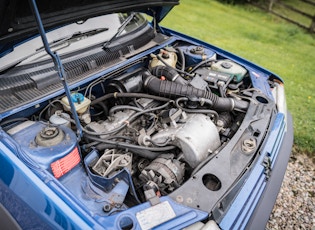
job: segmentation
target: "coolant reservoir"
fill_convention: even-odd
[[[187,46],[181,46],[183,47],[179,47],[183,52],[185,54],[185,58],[186,66],[193,66],[201,62],[202,61],[207,60],[211,61],[212,60],[216,60],[216,53],[213,51],[203,47],[199,46],[191,46],[185,47]]]
[[[82,114],[87,110],[91,102],[88,98],[84,97],[81,93],[72,93],[71,96],[72,101],[74,104],[75,108],[77,112],[77,113]],[[71,109],[70,105],[69,104],[68,98],[66,96],[62,98],[63,106],[66,111],[70,111]]]
[[[150,63],[150,68],[154,68],[154,67],[162,65],[163,66],[167,66],[165,65],[171,66],[175,68],[177,61],[177,56],[175,50],[173,52],[170,48],[169,50],[161,49],[158,55],[154,55],[154,54],[151,55],[152,59]],[[164,64],[165,62],[166,64],[166,65]]]
[[[211,69],[216,71],[225,73],[233,75],[233,81],[238,83],[238,82],[242,81],[242,80],[247,72],[247,70],[243,67],[230,60],[226,59],[227,60],[220,60],[216,62],[211,65]]]

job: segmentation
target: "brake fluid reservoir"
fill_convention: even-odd
[[[79,151],[76,142],[76,136],[74,132],[66,126],[62,125],[58,127],[56,126],[48,126],[39,122],[26,121],[9,130],[8,132],[21,147],[26,154],[42,168],[52,173],[57,178],[59,178],[77,165],[80,161]]]
[[[243,79],[247,72],[247,70],[243,67],[230,60],[226,59],[227,60],[220,60],[216,62],[211,65],[211,69],[216,71],[225,73],[233,75],[233,81],[238,83],[239,82]]]
[[[175,68],[177,61],[177,56],[175,51],[172,51],[172,49],[167,50],[163,49],[161,49],[158,55],[153,54],[151,55],[152,59],[150,63],[150,68],[155,68],[153,67],[158,66],[162,65],[165,66],[165,64],[171,66]]]
[[[84,97],[81,93],[72,93],[71,95],[71,99],[74,104],[75,108],[77,112],[77,113],[81,114],[85,112],[88,108],[91,102],[88,98]],[[66,96],[62,98],[63,106],[66,111],[70,111],[71,109],[69,102],[67,97]]]

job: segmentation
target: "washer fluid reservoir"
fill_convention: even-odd
[[[230,60],[226,59],[227,60],[220,60],[216,62],[211,65],[211,69],[216,71],[225,73],[233,75],[233,81],[237,83],[241,81],[244,77],[246,75],[247,71],[245,68]]]
[[[80,154],[77,145],[75,132],[63,125],[59,126],[48,126],[39,122],[26,121],[9,130],[8,132],[22,148],[24,152],[42,168],[47,170],[53,174],[57,179],[68,172],[80,162]]]

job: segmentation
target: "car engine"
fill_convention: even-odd
[[[211,160],[233,137],[242,122],[249,106],[251,93],[251,83],[247,69],[230,60],[226,59],[209,49],[184,42],[178,42],[170,46],[166,46],[130,65],[79,87],[71,93],[71,97],[80,120],[82,136],[78,142],[76,133],[79,129],[75,125],[67,97],[62,95],[51,100],[28,120],[8,128],[8,132],[21,146],[25,153],[24,160],[48,171],[95,213],[103,215],[115,212],[145,201],[149,199],[148,191],[153,191],[156,196],[168,195],[180,187],[200,169],[202,165]],[[255,140],[246,145],[246,154],[252,153],[255,148]]]

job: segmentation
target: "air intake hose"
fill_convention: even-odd
[[[159,66],[155,66],[151,71],[151,73],[155,76],[159,77],[164,76],[167,80],[175,82],[183,85],[187,85],[188,83],[185,79],[180,76],[176,70],[171,67],[167,66],[157,65]]]
[[[231,111],[235,109],[245,111],[248,107],[248,102],[242,101],[237,100],[232,98],[222,98],[208,91],[203,90],[192,87],[193,86],[178,84],[178,83],[165,80],[165,81],[159,79],[146,71],[143,73],[143,77],[144,87],[154,94],[164,97],[170,98],[185,97],[194,96],[211,100],[213,104],[212,108],[217,111]]]

